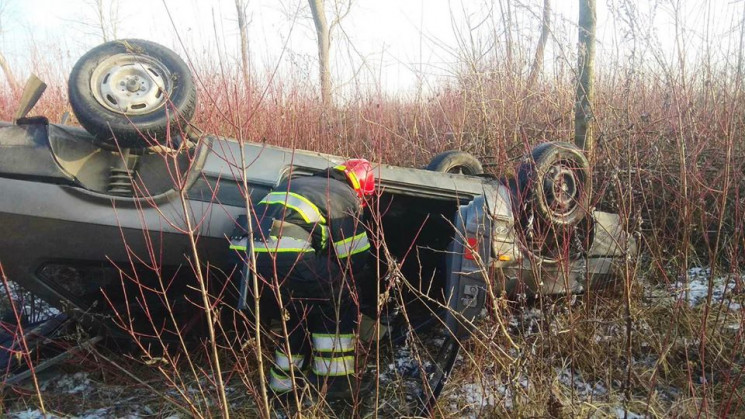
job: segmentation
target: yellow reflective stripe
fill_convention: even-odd
[[[317,227],[321,229],[321,243],[320,248],[325,250],[328,244],[328,229],[327,227],[322,225],[317,225],[319,226]]]
[[[290,237],[277,238],[272,236],[265,241],[254,241],[254,253],[272,253],[291,252],[300,253],[313,252],[314,250],[310,242],[305,240],[301,240]]]
[[[284,354],[278,351],[275,351],[275,360],[276,368],[283,371],[289,371],[291,366],[291,362],[290,357],[288,357]],[[305,357],[299,354],[291,355],[293,365],[298,368],[302,368],[304,363]]]
[[[278,392],[285,392],[290,391],[294,387],[294,383],[291,377],[283,376],[278,373],[273,369],[270,369],[270,375],[269,386],[273,391]]]
[[[344,258],[364,251],[370,249],[370,245],[365,231],[353,237],[333,243],[337,256],[340,258]]]
[[[254,241],[253,244],[255,253],[270,253],[293,252],[298,253],[313,252],[312,244],[309,241],[297,239],[290,237],[277,238],[272,236],[265,241]],[[231,242],[230,249],[232,250],[247,251],[247,239],[245,238],[237,242]]]
[[[312,252],[314,249],[296,248],[255,248],[254,251],[256,253],[301,253]]]
[[[230,249],[233,250],[246,251],[247,249],[247,238],[243,237],[245,238],[243,238],[239,240],[231,240]]]
[[[324,353],[331,352],[344,352],[353,351],[355,347],[355,334],[341,334],[337,335],[333,334],[322,334],[312,333],[313,350]]]
[[[314,223],[319,222],[326,225],[326,220],[321,213],[317,206],[304,197],[298,194],[290,192],[271,192],[258,204],[268,204],[266,205],[276,204],[280,204],[297,211],[306,223]]]
[[[342,376],[354,373],[355,367],[355,356],[350,356],[327,358],[316,356],[314,358],[313,373],[320,376]]]
[[[337,170],[344,172],[351,181],[354,190],[358,190],[361,188],[360,183],[355,173],[351,171],[347,172],[347,167],[343,165],[339,165],[334,168]]]

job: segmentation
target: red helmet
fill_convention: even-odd
[[[368,160],[364,159],[351,159],[334,168],[343,172],[344,172],[351,185],[353,188],[361,198],[373,194],[375,187],[375,181],[372,164]]]

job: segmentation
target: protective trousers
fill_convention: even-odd
[[[291,377],[302,377],[309,360],[310,372],[317,377],[334,379],[355,373],[355,332],[358,315],[358,307],[349,296],[349,292],[341,279],[338,266],[325,257],[309,252],[278,252],[269,254],[257,253],[257,272],[272,272],[276,277],[263,277],[266,282],[276,281],[279,288],[287,332],[287,336],[279,339],[275,354],[275,361],[270,373],[270,388],[276,393],[283,393],[292,390],[296,384]]]
[[[289,301],[285,306],[287,311],[286,324],[288,334],[287,339],[280,339],[275,354],[275,364],[271,370],[270,387],[275,393],[282,393],[293,389],[295,384],[291,377],[290,368],[298,368],[294,373],[296,378],[303,375],[301,371],[305,366],[305,360],[310,358],[310,372],[317,377],[325,377],[332,380],[355,373],[355,324],[357,317],[357,307],[350,302],[335,304],[331,301],[289,297]]]

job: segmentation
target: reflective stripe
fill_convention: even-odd
[[[327,248],[328,244],[328,227],[324,225],[317,224],[316,227],[321,229],[321,244],[320,246],[321,250],[325,250]]]
[[[278,351],[275,351],[275,360],[276,368],[283,371],[290,371],[290,358],[284,354]],[[292,362],[296,368],[302,368],[304,364],[305,358],[303,355],[291,355]]]
[[[291,237],[285,237],[279,238],[271,236],[265,241],[254,241],[253,244],[255,253],[271,253],[292,252],[299,253],[314,252],[312,245],[309,241],[296,239]]]
[[[334,168],[337,170],[344,172],[351,181],[352,183],[353,189],[356,191],[360,189],[361,188],[360,183],[355,173],[351,171],[347,171],[347,167],[344,165],[339,165]]]
[[[321,237],[320,244],[320,249],[322,250],[326,249],[328,242],[328,227],[320,223],[313,224],[310,232],[303,227],[287,221],[281,221],[276,219],[272,221],[272,226],[270,230],[270,236],[274,236],[283,237],[287,236],[302,239],[308,238],[308,240],[312,240],[311,234],[319,232]]]
[[[354,356],[349,356],[330,358],[318,357],[317,355],[314,359],[313,373],[320,376],[342,376],[354,373],[355,365],[355,360]]]
[[[340,241],[334,242],[334,247],[338,258],[344,258],[364,251],[370,249],[370,244],[367,236],[365,232],[363,232],[353,237]]]
[[[247,247],[247,239],[248,238],[244,237],[238,240],[231,240],[230,243],[230,247],[228,247],[232,250],[237,250],[246,251]]]
[[[355,338],[354,334],[342,334],[338,335],[332,334],[314,334],[312,336],[313,349],[318,352],[336,352],[336,353],[352,351],[355,349]]]
[[[261,204],[280,204],[292,209],[299,213],[306,223],[315,223],[319,222],[326,225],[326,220],[321,213],[317,206],[304,197],[298,194],[290,192],[270,192],[263,200],[258,203]]]
[[[285,376],[278,373],[273,369],[271,369],[270,372],[269,388],[278,393],[286,392],[292,390],[294,386],[294,383],[291,377]]]
[[[271,227],[269,229],[268,236],[285,237],[285,236],[292,237],[299,239],[308,239],[311,233],[303,227],[291,222],[282,220],[272,219]],[[266,232],[263,233],[267,236]]]
[[[301,240],[289,237],[275,238],[277,237],[270,237],[265,241],[254,241],[253,244],[255,253],[274,253],[291,252],[300,253],[313,252],[314,250],[310,242],[305,240]],[[237,243],[231,242],[230,249],[234,250],[245,251],[247,250],[247,239],[244,239]]]

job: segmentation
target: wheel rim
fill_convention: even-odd
[[[158,61],[146,56],[131,54],[117,54],[101,62],[94,70],[91,77],[91,90],[96,101],[108,110],[126,115],[141,115],[150,113],[164,106],[167,100],[166,93],[172,90],[171,73]]]
[[[553,212],[558,216],[567,216],[572,212],[577,204],[578,198],[580,181],[577,177],[576,168],[570,167],[564,164],[557,164],[550,168],[544,177],[544,192],[546,195],[546,202]]]

